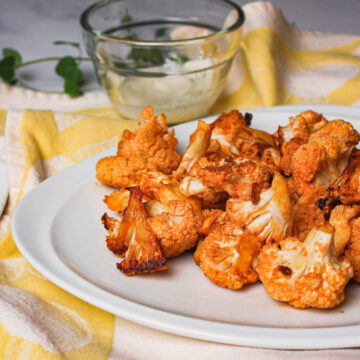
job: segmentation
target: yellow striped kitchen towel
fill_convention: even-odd
[[[46,178],[83,159],[115,145],[125,128],[133,130],[136,123],[120,120],[103,94],[88,94],[80,99],[72,100],[63,95],[49,95],[0,84],[0,134],[5,127],[5,134],[0,143],[0,158],[7,161],[9,174],[10,190],[9,201],[5,212],[0,219],[0,359],[6,360],[81,359],[91,360],[178,359],[221,359],[226,358],[277,359],[296,358],[307,359],[326,359],[340,357],[344,359],[355,359],[360,357],[360,350],[305,351],[297,352],[256,349],[203,342],[167,334],[138,325],[112,315],[82,301],[54,285],[31,267],[18,251],[12,239],[9,227],[11,212],[21,197]],[[287,23],[279,9],[270,3],[256,2],[244,6],[246,19],[240,51],[233,64],[228,82],[222,96],[212,110],[212,114],[236,108],[243,109],[274,105],[316,103],[327,104],[360,105],[360,36],[317,33],[299,29]]]

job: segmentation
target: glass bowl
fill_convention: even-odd
[[[93,61],[98,78],[113,104],[120,114],[126,118],[138,120],[139,113],[144,106],[152,105],[157,113],[165,112],[169,123],[176,123],[201,117],[207,113],[222,91],[233,58],[240,46],[241,29],[244,19],[243,11],[235,4],[226,0],[105,0],[91,6],[83,12],[80,19],[87,51]]]

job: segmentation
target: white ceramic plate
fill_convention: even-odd
[[[260,283],[248,286],[239,291],[228,290],[212,284],[194,263],[191,254],[186,254],[169,261],[169,271],[144,276],[126,277],[116,269],[117,258],[106,248],[105,239],[106,233],[100,221],[101,215],[107,210],[102,201],[104,195],[113,190],[98,183],[95,177],[95,164],[103,153],[82,162],[46,180],[21,200],[13,214],[11,228],[16,245],[29,262],[46,277],[64,289],[88,302],[115,314],[141,324],[168,332],[195,338],[225,343],[261,347],[291,349],[316,349],[360,346],[360,286],[352,284],[347,287],[347,299],[341,307],[333,310],[296,310],[287,305],[274,301],[268,297]],[[271,132],[275,131],[278,125],[287,123],[288,117],[309,108],[319,111],[330,119],[341,117],[349,121],[360,131],[360,111],[354,108],[331,106],[295,106],[263,109],[252,111],[254,115],[253,126]],[[195,121],[175,127],[181,150],[185,149],[189,136],[197,126]],[[114,154],[114,149],[105,154]]]
[[[1,216],[7,201],[9,189],[8,177],[7,164],[1,161],[0,162],[0,216]]]

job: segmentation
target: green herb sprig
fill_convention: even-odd
[[[24,62],[23,62],[21,54],[17,50],[10,48],[3,48],[2,53],[3,57],[0,61],[0,77],[3,82],[13,85],[18,83],[24,87],[34,90],[39,90],[32,87],[17,77],[17,70],[24,67],[45,62],[56,61],[55,71],[57,75],[63,78],[64,82],[63,92],[72,97],[77,97],[82,95],[84,89],[97,85],[97,83],[87,84],[88,85],[83,84],[83,75],[82,71],[79,67],[82,61],[92,61],[88,58],[82,57],[81,47],[78,43],[65,41],[55,41],[53,45],[66,45],[71,46],[77,49],[78,53],[77,57],[70,56],[56,57],[47,57]]]

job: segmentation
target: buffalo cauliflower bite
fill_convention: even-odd
[[[322,115],[309,110],[289,118],[289,124],[285,126],[279,126],[278,130],[274,135],[276,144],[277,144],[280,150],[281,154],[280,168],[286,175],[290,175],[292,171],[291,168],[291,163],[292,157],[295,152],[301,145],[306,144],[311,133],[315,132],[325,125],[327,121]]]
[[[130,196],[130,191],[125,189],[126,188],[123,188],[119,190],[121,191],[114,191],[109,195],[105,195],[103,202],[104,200],[104,202],[110,210],[114,211],[123,212],[128,205],[129,200]]]
[[[248,127],[242,127],[237,130],[236,136],[233,143],[238,150],[238,154],[244,156],[248,158],[261,158],[265,150],[269,148],[274,148],[274,144],[275,144],[273,135],[261,130],[255,129]]]
[[[319,203],[319,198],[324,197],[324,191],[321,189],[310,189],[302,195],[300,197],[297,201],[293,209],[292,216],[293,214],[293,233],[300,241],[304,241],[308,234],[312,228],[318,228],[324,226],[328,224],[326,213],[322,209],[322,204]]]
[[[180,177],[185,175],[188,171],[189,172],[193,165],[198,162],[198,160],[206,154],[210,145],[210,139],[214,124],[208,124],[202,121],[199,121],[196,131],[192,135],[191,133],[189,144],[184,154],[178,167],[175,172],[176,175]]]
[[[351,220],[351,236],[345,250],[345,256],[349,259],[355,270],[355,274],[354,278],[357,283],[360,283],[360,217],[357,217]]]
[[[129,180],[131,186],[139,186],[143,194],[143,201],[148,201],[154,197],[157,192],[161,189],[162,185],[167,184],[174,182],[172,178],[162,173],[154,171],[139,171],[138,173],[130,177]],[[126,207],[129,201],[130,191],[123,187],[118,191],[113,191],[110,195],[106,195],[103,201],[107,205],[110,210],[122,212]]]
[[[236,146],[234,142],[237,136],[238,130],[249,126],[252,118],[251,114],[247,113],[243,117],[242,113],[236,110],[233,110],[228,113],[223,113],[217,118],[213,124],[214,126],[211,136],[211,140],[217,142],[220,146],[220,154],[225,156],[236,155],[240,155],[240,153]]]
[[[268,188],[270,184],[271,174],[267,166],[262,163],[254,160],[250,160],[242,157],[237,157],[228,159],[222,158],[210,161],[206,158],[202,158],[191,170],[188,176],[183,179],[180,184],[180,191],[186,196],[195,195],[199,197],[209,189],[215,193],[223,194],[225,192],[231,197],[241,198],[244,200],[256,200],[260,191],[265,188]]]
[[[125,210],[121,221],[111,218],[104,214],[102,218],[105,227],[108,231],[107,244],[108,248],[116,254],[120,256],[125,256],[124,260],[117,264],[117,268],[126,275],[131,276],[137,274],[153,272],[167,269],[167,263],[157,239],[150,227],[148,223],[148,216],[142,201],[142,194],[139,187],[131,187],[129,203]]]
[[[144,123],[139,123],[138,128],[134,134],[129,131],[124,131],[123,137],[119,143],[117,155],[130,159],[139,158],[144,159],[146,165],[146,169],[159,171],[169,175],[180,164],[181,155],[175,151],[178,142],[174,135],[174,129],[168,132],[168,127],[166,123],[166,118],[163,113],[157,117],[153,115],[153,107],[149,106],[142,110],[140,117]]]
[[[184,252],[184,251],[193,247],[198,239],[198,229],[201,225],[202,220],[201,205],[199,199],[182,195],[178,190],[178,183],[162,185],[158,192],[155,193],[155,199],[146,204],[146,208],[149,215],[149,225],[159,240],[164,254],[166,258],[177,256]]]
[[[307,140],[311,133],[313,133],[323,127],[327,122],[327,121],[322,115],[312,111],[308,110],[303,112],[299,114],[294,117],[289,117],[289,124],[285,126],[279,126],[278,131],[274,135],[276,139],[278,144],[281,145],[290,141],[295,138],[299,139],[303,139]]]
[[[306,308],[310,307],[321,308],[333,308],[342,303],[345,297],[344,290],[347,283],[353,275],[353,268],[347,258],[338,259],[335,255],[335,251],[333,243],[333,229],[329,226],[318,229],[313,228],[303,243],[294,237],[287,238],[276,244],[267,244],[260,251],[257,264],[257,271],[267,293],[276,300],[287,302],[295,308]]]
[[[128,159],[124,157],[120,156],[110,156],[101,159],[97,162],[96,167],[96,176],[98,180],[104,184],[117,188],[123,187],[127,187],[132,185],[134,177],[138,172],[143,170],[146,166],[145,159],[139,158]]]
[[[232,289],[239,289],[245,285],[258,281],[258,276],[252,267],[252,263],[254,258],[258,252],[260,247],[258,240],[254,236],[249,233],[244,232],[234,224],[226,223],[225,225],[215,228],[204,240],[200,242],[194,254],[195,263],[200,266],[204,274],[212,282],[220,286]]]
[[[336,253],[338,256],[342,255],[346,246],[350,240],[352,236],[352,219],[356,217],[360,214],[360,206],[358,205],[350,207],[351,206],[337,205],[331,212],[329,222],[335,229],[334,242],[334,246]]]
[[[166,117],[162,114],[156,118],[151,107],[143,108],[141,118],[146,122],[140,125],[135,133],[125,130],[118,146],[118,151],[116,156],[111,156],[100,159],[96,166],[96,175],[98,180],[105,184],[116,188],[132,186],[136,183],[134,178],[140,171],[151,170],[168,174],[175,170],[180,162],[181,156],[175,149],[178,142],[174,135],[174,130],[167,132]]]
[[[241,199],[231,198],[227,201],[226,208],[226,213],[230,221],[244,228],[248,232],[256,236],[260,242],[264,242],[273,241],[277,242],[284,238],[291,233],[292,223],[292,202],[288,195],[286,180],[279,173],[275,173],[272,183],[271,188],[260,193],[260,197],[259,202],[255,204],[250,201],[244,201]]]
[[[339,256],[343,254],[349,259],[355,270],[355,281],[360,282],[360,205],[349,206],[339,205],[332,210],[329,222],[335,229],[334,243],[336,252]]]
[[[347,166],[340,177],[329,187],[328,191],[328,195],[330,199],[330,202],[334,202],[339,201],[343,204],[347,205],[360,204],[360,150],[354,150],[350,158]]]
[[[310,135],[307,143],[299,147],[292,156],[291,167],[298,194],[302,194],[310,188],[321,188],[325,189],[333,183],[341,174],[347,165],[351,153],[359,140],[359,135],[350,123],[340,120],[334,120],[326,124],[319,130]]]
[[[147,208],[150,216],[148,221],[151,228],[154,233],[159,240],[165,257],[168,258],[177,256],[181,254],[186,250],[194,247],[198,239],[198,231],[197,231],[201,224],[201,220],[195,213],[189,201],[183,200],[170,200],[166,206],[156,201],[150,202]]]
[[[207,235],[214,229],[224,224],[226,220],[226,213],[223,211],[219,209],[206,209],[202,210],[202,223],[200,228],[198,228],[198,234],[201,235]]]

